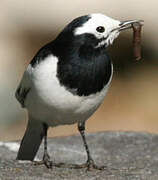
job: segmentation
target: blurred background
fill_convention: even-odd
[[[25,131],[27,120],[27,114],[26,110],[21,108],[19,104],[14,97],[15,90],[19,83],[26,67],[39,48],[55,38],[56,36],[63,28],[67,24],[76,17],[91,13],[102,13],[119,20],[144,19],[145,23],[142,34],[142,53],[143,57],[141,61],[137,62],[133,59],[132,50],[132,29],[122,33],[110,48],[110,52],[114,65],[114,76],[108,93],[103,104],[98,110],[87,122],[87,131],[92,132],[108,130],[122,130],[127,131],[132,130],[137,131],[158,132],[158,20],[158,14],[157,12],[158,2],[154,0],[147,1],[145,0],[87,0],[71,0],[67,1],[57,0],[49,1],[51,0],[19,0],[1,0],[0,13],[1,11],[0,20],[0,88],[0,141],[21,139]],[[49,132],[49,136],[58,136],[78,133],[75,125],[71,126],[62,126],[55,128],[50,128]]]

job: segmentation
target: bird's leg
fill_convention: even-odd
[[[47,150],[47,137],[48,125],[44,123],[43,125],[44,131],[44,148],[43,163],[45,164],[47,168],[51,168],[52,166],[52,161],[50,161],[50,157]]]
[[[85,134],[85,122],[82,122],[78,123],[78,129],[81,135],[84,145],[87,155],[87,162],[84,164],[80,166],[82,167],[86,167],[89,169],[87,170],[97,169],[101,170],[105,168],[106,167],[99,167],[96,165],[95,164],[92,158],[89,150],[88,145],[86,141]]]
[[[35,165],[39,165],[43,164],[48,168],[52,168],[52,166],[57,167],[73,168],[77,169],[82,168],[86,168],[86,166],[88,170],[96,169],[101,170],[105,169],[107,167],[101,166],[103,167],[99,167],[96,165],[95,164],[90,154],[90,153],[87,142],[86,143],[85,132],[84,134],[85,130],[85,123],[79,123],[78,125],[78,129],[80,133],[83,140],[84,145],[87,155],[87,162],[83,164],[79,165],[75,164],[56,163],[52,163],[52,161],[50,161],[50,156],[48,155],[47,148],[47,134],[48,126],[45,124],[43,124],[44,132],[44,151],[43,160],[40,162],[36,162]]]
[[[94,162],[90,154],[90,153],[87,142],[86,143],[85,132],[85,123],[78,123],[78,129],[81,135],[84,145],[87,155],[87,163],[86,163],[88,167],[89,169],[89,167],[94,165]]]
[[[50,157],[47,151],[47,135],[48,125],[44,123],[43,123],[44,137],[44,149],[43,160],[39,162],[35,162],[35,165],[39,165],[43,164],[48,168],[52,168],[52,161],[50,161]]]

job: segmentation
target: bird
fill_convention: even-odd
[[[16,98],[24,109],[26,108],[28,115],[28,124],[17,155],[17,160],[28,160],[33,161],[43,139],[44,139],[44,152],[42,162],[47,168],[51,168],[55,164],[50,159],[47,149],[47,132],[49,127],[55,127],[61,125],[70,125],[76,123],[82,138],[87,155],[87,160],[83,165],[89,169],[98,168],[91,156],[85,135],[85,124],[87,120],[98,108],[102,103],[110,85],[113,73],[113,65],[108,53],[108,48],[119,35],[121,31],[131,28],[133,23],[141,21],[139,20],[120,21],[99,13],[94,13],[78,17],[73,20],[59,33],[55,39],[42,47],[31,60],[24,72],[23,76],[15,94]]]

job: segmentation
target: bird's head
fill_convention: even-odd
[[[58,71],[57,76],[62,84],[74,93],[75,93],[81,96],[85,96],[99,92],[109,83],[112,75],[112,67],[110,59],[108,55],[105,50],[106,47],[113,43],[114,39],[117,38],[120,32],[121,31],[132,27],[132,23],[140,21],[126,21],[122,22],[111,18],[101,14],[89,14],[91,15],[82,16],[75,19],[67,25],[64,29],[59,35],[55,41],[53,48],[53,53],[57,56],[59,60],[58,65]]]
[[[78,43],[80,41],[81,44],[85,44],[91,46],[95,48],[104,47],[102,46],[106,47],[113,43],[114,39],[116,39],[122,30],[124,30],[132,27],[132,24],[136,22],[141,22],[141,20],[136,20],[122,21],[116,20],[102,14],[96,14],[98,13],[94,14],[91,14],[84,16],[79,17],[75,19],[69,24],[66,27],[61,34],[63,34],[67,33],[67,35],[62,37],[65,39],[73,40],[78,39]]]
[[[89,18],[82,26],[76,28],[74,32],[75,37],[76,36],[83,35],[91,35],[96,39],[95,44],[94,43],[95,48],[100,47],[105,45],[107,46],[113,43],[113,40],[118,37],[119,33],[119,30],[114,30],[117,29],[119,27],[120,21],[116,20],[113,19],[104,15],[100,14],[91,14],[90,13]]]

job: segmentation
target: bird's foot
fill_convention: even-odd
[[[87,168],[88,171],[91,171],[95,169],[98,170],[103,170],[107,169],[107,166],[99,166],[94,163],[93,159],[91,159],[87,160],[87,162],[83,164],[74,164],[58,163],[54,163],[51,161],[50,160],[50,155],[49,157],[48,153],[44,153],[43,160],[41,161],[34,161],[34,165],[43,165],[43,164],[49,169],[53,167],[54,165],[54,167],[65,168],[70,168],[74,169],[72,168],[76,169]]]
[[[95,170],[93,169],[100,170],[104,170],[108,168],[105,166],[97,166],[92,159],[88,160],[86,163],[82,164],[73,164],[59,163],[53,163],[53,166],[63,168],[69,168],[76,169],[87,168],[88,171]]]
[[[53,163],[52,162],[51,160],[50,162],[50,155],[49,157],[48,153],[44,153],[43,160],[41,161],[36,161],[35,160],[34,165],[43,165],[44,164],[48,169],[52,168]]]
[[[88,161],[87,159],[87,162],[83,164],[79,165],[76,165],[76,168],[87,168],[88,171],[91,171],[95,169],[98,170],[104,170],[108,168],[105,166],[99,166],[94,163],[93,159],[89,159]]]
[[[44,153],[43,160],[44,165],[48,168],[52,168],[52,161],[50,161],[50,155],[49,157],[48,153]]]

